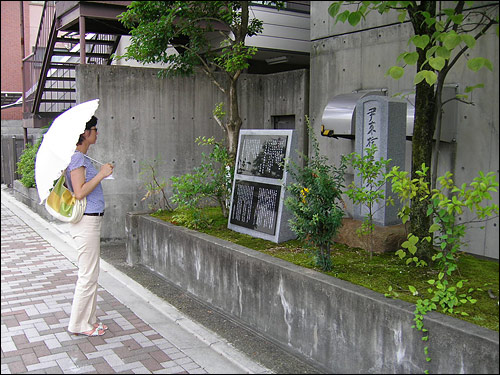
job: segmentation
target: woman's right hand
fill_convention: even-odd
[[[100,172],[103,176],[105,178],[109,176],[113,173],[113,170],[114,166],[110,163],[106,163],[101,166]]]

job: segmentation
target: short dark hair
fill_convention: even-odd
[[[92,116],[91,118],[86,124],[85,130],[89,130],[93,127],[97,125],[98,120],[96,116]],[[79,136],[79,139],[77,145],[83,144],[82,143],[84,139],[83,134],[83,133]]]
[[[86,124],[85,130],[90,130],[92,127],[97,125],[97,122],[98,120],[96,116],[92,116],[91,118]]]

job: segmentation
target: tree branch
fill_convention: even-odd
[[[214,118],[218,125],[225,131],[227,131],[226,128],[222,122],[220,118],[215,115],[214,114]]]
[[[467,45],[460,50],[457,54],[441,72],[446,76],[446,75],[450,69],[454,66],[459,59],[469,48]],[[488,29],[492,26],[497,23],[497,22],[493,20],[489,20],[491,21],[486,25],[484,27],[479,33],[474,36],[475,40],[478,40],[481,36],[485,34]]]
[[[190,48],[184,45],[177,45],[171,44],[172,47],[181,47],[185,49],[190,51],[192,53],[197,56],[202,65],[202,69],[209,77],[218,88],[225,94],[226,94],[226,90],[220,83],[217,79],[208,65],[206,60],[198,53]],[[216,66],[222,69],[220,66],[215,63],[212,63]]]

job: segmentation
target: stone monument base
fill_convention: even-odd
[[[401,244],[407,239],[404,224],[398,224],[400,225],[384,226],[379,226],[375,225],[374,236],[374,241],[373,252],[385,252],[396,251],[401,248]],[[356,232],[357,229],[361,227],[363,221],[350,218],[343,218],[343,224],[335,240],[335,241],[352,247],[356,247],[365,249],[369,252],[370,248],[365,244],[370,240],[368,236],[360,238]]]

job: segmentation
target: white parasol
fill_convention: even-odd
[[[85,130],[86,123],[91,119],[97,109],[99,103],[99,99],[95,99],[80,104],[67,110],[56,118],[45,135],[36,156],[35,167],[35,179],[38,192],[40,199],[40,205],[47,198],[54,183],[61,175],[69,164],[76,147],[79,137]]]

